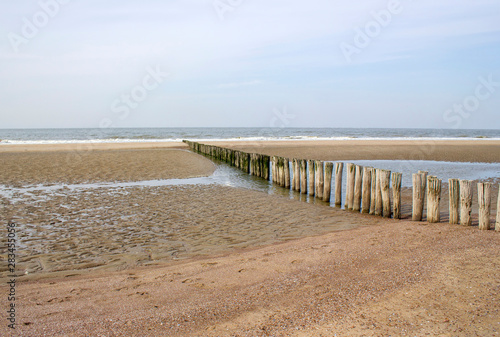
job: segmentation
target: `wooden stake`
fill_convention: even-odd
[[[495,227],[495,231],[500,232],[500,183],[499,185],[499,192],[497,202],[497,211]]]
[[[479,214],[479,230],[490,230],[490,222],[491,200],[491,183],[485,182],[487,183],[478,183],[478,192]]]
[[[238,168],[240,167],[240,153],[239,151],[235,151],[235,167]]]
[[[259,177],[263,177],[263,156],[261,154],[257,154],[257,163],[256,161],[257,169],[257,176]]]
[[[370,172],[371,178],[371,182],[370,201],[370,208],[369,212],[370,216],[375,214],[377,190],[376,189],[376,169],[374,168],[370,168],[371,174]]]
[[[422,215],[423,213],[423,212],[425,204],[427,192],[427,180],[428,172],[426,171],[419,170],[418,173],[422,175],[422,186],[423,192],[422,199],[423,197],[422,204]]]
[[[343,167],[343,163],[339,162],[340,163],[335,163],[335,206],[340,207],[341,207],[342,203],[342,183]]]
[[[245,161],[245,171],[248,173],[250,173],[250,155],[249,153],[245,153],[245,157],[244,155]]]
[[[351,163],[347,163],[347,179],[346,200],[346,209],[351,210],[353,209],[354,203],[354,199],[355,181],[356,173],[355,164]]]
[[[324,185],[324,169],[323,162],[321,161],[315,161],[315,196],[320,199],[323,199]]]
[[[426,187],[426,182],[423,182],[427,175],[423,172],[421,173],[417,173],[412,175],[413,181],[413,196],[412,219],[414,221],[422,221],[424,205]]]
[[[262,155],[263,169],[263,174],[262,178],[266,180],[269,180],[270,174],[269,175],[270,165],[270,156],[266,155]]]
[[[460,180],[459,184],[460,186],[460,224],[466,226],[472,226],[472,220],[471,216],[472,210],[473,188],[472,181],[466,180]]]
[[[401,191],[402,177],[402,173],[396,172],[395,171],[392,175],[392,179],[393,201],[393,218],[396,219],[401,219]]]
[[[282,157],[278,157],[277,159],[278,173],[278,185],[282,187],[284,186],[285,177],[284,176],[284,161]]]
[[[375,211],[375,215],[380,216],[384,215],[383,214],[383,201],[382,197],[381,180],[381,169],[376,169],[376,196]]]
[[[307,194],[307,162],[305,159],[301,159],[300,162],[300,185],[301,183],[300,192],[303,194]]]
[[[285,179],[286,181],[285,172],[285,158],[281,157],[279,157],[280,169],[280,186],[285,187]]]
[[[361,212],[364,213],[369,213],[370,211],[371,188],[371,176],[372,168],[370,167],[364,167],[363,170],[362,192],[362,201]]]
[[[353,203],[352,208],[353,206],[353,211],[360,212],[361,208],[362,193],[363,171],[363,167],[358,165],[355,165],[355,181],[354,192]]]
[[[295,190],[299,192],[300,192],[300,160],[294,158],[294,160],[296,163],[295,172],[294,170],[294,175],[296,175],[296,185]]]
[[[460,184],[458,179],[449,179],[449,224],[459,224],[459,216],[460,194]]]
[[[273,156],[274,175],[274,183],[278,185],[279,185],[279,173],[278,158],[277,156]]]
[[[295,191],[296,189],[296,182],[297,178],[296,171],[296,165],[297,163],[295,158],[293,158],[292,161],[292,176],[291,189]]]
[[[254,165],[255,158],[253,153],[251,153],[250,156],[250,173],[251,175],[255,175],[255,163]]]
[[[289,189],[290,187],[290,172],[289,159],[287,158],[283,158],[284,179],[284,187]]]
[[[441,180],[434,176],[428,176],[427,179],[427,221],[430,223],[436,223],[440,222],[440,210],[441,188],[442,183]]]
[[[382,170],[381,168],[380,173],[380,181],[381,193],[382,197],[383,211],[382,215],[387,218],[390,218],[392,213],[391,210],[390,186],[391,180],[391,171],[387,170]]]
[[[314,189],[315,177],[314,164],[314,160],[308,160],[308,193],[310,196],[314,196]]]
[[[333,163],[329,162],[326,162],[325,165],[324,183],[323,200],[326,202],[330,202],[331,196],[331,188],[333,169]]]

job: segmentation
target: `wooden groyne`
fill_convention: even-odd
[[[337,207],[344,205],[346,210],[397,219],[401,219],[401,191],[402,173],[368,167],[364,167],[351,163],[330,163],[317,160],[290,158],[246,152],[184,140],[191,150],[226,163],[254,176],[270,181],[277,185],[328,203],[332,202]],[[425,209],[427,222],[436,223],[441,221],[440,207],[442,191],[442,181],[424,171],[420,171],[412,175],[412,221],[423,221]],[[472,226],[473,182],[467,180],[449,179],[449,223]],[[490,221],[492,183],[478,183],[477,189],[478,193],[479,221],[478,229],[489,230],[493,225]],[[500,233],[500,187],[494,229]],[[344,204],[342,201],[342,177],[345,165],[346,169],[346,192]],[[332,192],[332,181],[335,181],[335,188]]]

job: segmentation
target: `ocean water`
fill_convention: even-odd
[[[100,128],[88,129],[0,129],[0,144],[44,144],[67,143],[95,143],[138,142],[176,142],[186,139],[197,141],[239,140],[330,140],[369,139],[481,139],[500,140],[500,130],[430,129],[385,129],[375,128],[371,129],[347,128]]]

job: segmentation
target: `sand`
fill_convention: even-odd
[[[209,175],[213,173],[215,167],[211,161],[184,150],[166,148],[168,149],[141,149],[102,150],[81,153],[70,151],[31,151],[18,153],[14,152],[0,153],[0,183],[9,186],[17,186],[43,184],[53,184],[60,183],[71,184],[95,182],[116,182],[196,177]]]
[[[382,336],[392,335],[494,336],[499,334],[500,282],[497,277],[500,263],[499,233],[445,224],[446,218],[439,224],[393,220],[358,214],[327,207],[321,203],[308,203],[279,195],[217,185],[196,186],[135,187],[95,190],[63,190],[45,200],[36,194],[19,203],[2,198],[2,224],[11,218],[26,226],[18,234],[24,247],[18,253],[18,269],[23,275],[17,279],[17,335],[32,336],[144,335],[201,336]],[[74,165],[67,155],[75,152],[73,146],[0,147],[0,159],[5,170],[0,174],[0,184],[12,186],[173,178],[209,175],[215,168],[208,159],[185,151],[184,144],[154,144],[154,147],[112,144],[84,152],[84,164]],[[264,144],[234,143],[229,146],[266,153],[327,160],[383,159],[391,153],[389,144],[357,143],[359,149],[381,148],[380,152],[366,151],[360,157],[352,158],[352,146],[305,142],[299,144],[271,143]],[[493,141],[474,141],[434,145],[434,155],[446,153],[450,161],[464,148],[462,159],[479,158],[483,161],[498,162],[498,144]],[[395,158],[423,145],[404,142],[405,151],[395,143],[392,151]],[[0,270],[2,281],[1,292],[7,295],[5,270]],[[4,322],[0,327],[0,336],[10,332]],[[5,240],[1,241],[1,259],[5,260]],[[2,238],[6,237],[5,228],[1,228]]]
[[[418,141],[400,140],[356,140],[334,141],[285,141],[251,142],[247,141],[233,142],[206,142],[210,144],[251,152],[282,156],[290,158],[300,158],[335,161],[354,160],[422,160],[469,162],[500,162],[500,141],[493,140],[474,139],[476,140],[422,140]]]

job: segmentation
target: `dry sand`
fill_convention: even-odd
[[[99,191],[63,191],[47,200],[34,199],[15,203],[2,199],[2,224],[11,218],[27,225],[25,232],[17,232],[24,247],[18,254],[20,271],[29,273],[17,279],[17,336],[105,336],[124,335],[147,336],[371,336],[499,336],[500,283],[498,276],[500,261],[500,237],[498,233],[442,223],[432,224],[390,220],[342,211],[317,203],[307,203],[280,196],[216,185],[110,189]],[[138,145],[104,146],[84,152],[85,166],[66,159],[76,153],[71,146],[22,147],[22,151],[0,146],[0,159],[5,170],[0,174],[0,183],[15,186],[40,183],[44,184],[155,179],[208,175],[215,169],[208,159],[171,147],[186,148],[183,144],[168,144],[168,150],[130,148]],[[391,152],[389,144],[357,143],[362,155],[353,158],[354,145],[313,143],[280,144],[231,143],[232,147],[294,157],[331,160],[358,159],[387,159]],[[491,140],[434,145],[433,155],[424,159],[454,160],[463,147],[462,160],[499,162],[499,144]],[[393,146],[393,157],[401,159],[422,159],[407,155],[421,151],[423,144]],[[11,334],[3,318],[0,335]],[[5,259],[5,240],[1,240],[2,259]],[[7,289],[3,284],[0,290],[7,298]]]

